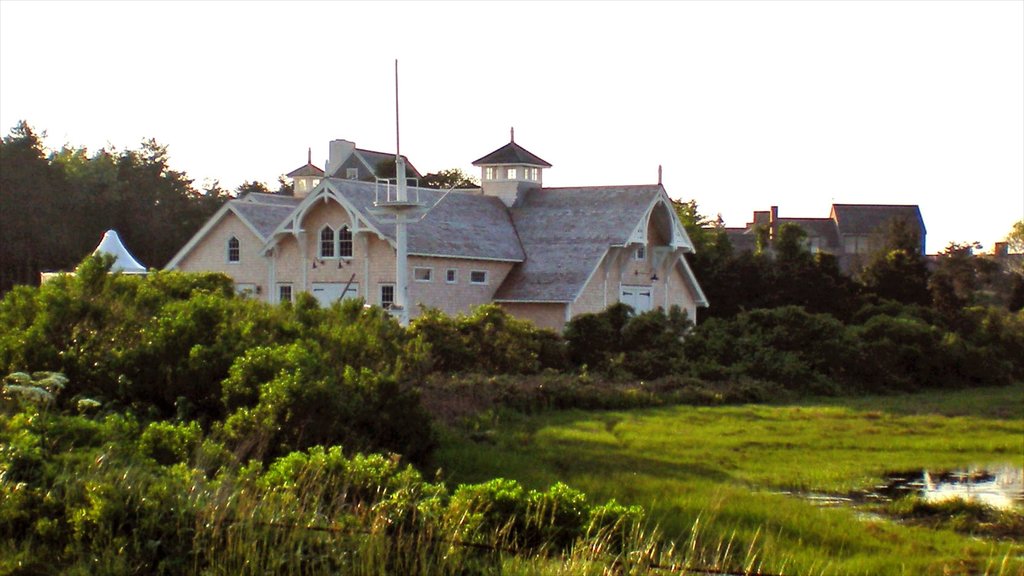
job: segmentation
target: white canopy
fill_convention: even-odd
[[[114,256],[115,260],[111,268],[111,272],[120,272],[128,274],[145,274],[148,270],[135,259],[125,247],[121,241],[116,231],[112,230],[108,230],[104,235],[101,241],[92,254],[108,253]]]

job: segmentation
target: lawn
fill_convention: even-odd
[[[475,482],[499,476],[517,479],[529,487],[543,487],[560,480],[600,500],[611,498],[645,507],[669,539],[703,548],[708,557],[720,556],[727,545],[741,561],[754,549],[764,572],[794,574],[1024,574],[1024,541],[992,541],[946,530],[906,526],[871,513],[863,506],[821,507],[801,497],[780,492],[845,494],[879,484],[887,473],[1004,464],[1024,466],[1024,383],[1012,387],[894,396],[811,399],[796,404],[713,407],[682,406],[628,411],[570,411],[525,415],[508,412],[479,415],[472,426],[488,433],[469,435],[461,428],[445,429],[437,463],[450,483]]]

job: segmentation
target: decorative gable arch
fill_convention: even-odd
[[[644,214],[630,235],[627,244],[646,244],[652,221],[661,229],[662,235],[666,237],[669,246],[675,249],[681,249],[685,252],[693,252],[693,244],[677,216],[671,200],[662,188],[660,193],[653,198]]]
[[[359,211],[339,191],[330,180],[325,179],[318,185],[272,233],[264,246],[264,251],[269,253],[286,235],[296,235],[303,230],[303,223],[310,212],[318,203],[335,202],[345,211],[350,223],[348,227],[349,233],[353,235],[362,232],[370,232],[376,234],[380,239],[391,242],[380,230],[360,216]]]

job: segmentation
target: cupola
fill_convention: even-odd
[[[293,180],[293,194],[295,197],[302,198],[308,195],[320,182],[324,176],[324,171],[311,163],[311,149],[308,149],[307,164],[285,175]]]
[[[473,165],[481,168],[481,183],[483,194],[500,197],[506,205],[513,206],[521,193],[529,189],[542,187],[543,169],[552,165],[515,143],[514,128],[510,131],[510,142],[502,147],[473,162]]]

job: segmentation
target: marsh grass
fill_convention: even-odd
[[[871,574],[1019,574],[1024,572],[1024,546],[1010,542],[972,538],[945,527],[914,526],[866,515],[856,508],[822,508],[779,491],[845,494],[879,485],[887,472],[1020,462],[1024,449],[1024,384],[1009,387],[966,391],[845,399],[814,399],[797,404],[714,407],[675,407],[628,411],[588,412],[552,412],[529,416],[501,411],[493,420],[492,442],[472,442],[453,429],[446,431],[437,460],[452,482],[470,482],[497,476],[516,478],[528,486],[541,486],[559,479],[598,498],[613,498],[645,507],[670,541],[691,542],[696,555],[731,541],[730,551],[755,545],[764,564],[790,573]]]

